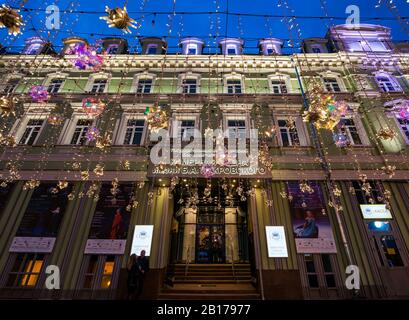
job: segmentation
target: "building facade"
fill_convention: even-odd
[[[100,40],[98,54],[104,59],[100,67],[80,68],[71,62],[79,57],[71,51],[76,46],[89,44],[82,38],[65,38],[63,51],[58,54],[40,38],[29,39],[22,54],[4,54],[0,57],[1,97],[15,99],[12,110],[7,109],[11,102],[2,105],[1,130],[0,247],[0,296],[4,298],[121,299],[126,297],[126,267],[131,253],[139,253],[138,241],[152,237],[149,255],[150,270],[147,274],[142,298],[218,298],[293,299],[404,298],[409,296],[409,169],[408,164],[409,124],[409,55],[405,44],[394,45],[388,28],[372,25],[361,25],[356,27],[338,26],[331,28],[325,38],[310,38],[303,42],[303,53],[285,55],[281,54],[282,40],[270,38],[259,40],[260,55],[243,55],[244,42],[239,38],[220,39],[220,55],[203,54],[204,41],[188,37],[180,42],[181,54],[167,54],[167,43],[158,37],[141,39],[142,54],[129,53],[126,40],[113,38]],[[251,129],[258,129],[259,168],[243,175],[239,166],[225,165],[207,176],[199,166],[157,164],[150,160],[155,143],[152,139],[152,110],[156,110],[161,125],[171,130],[178,129],[181,146],[188,145],[195,129],[204,134],[208,128],[228,130],[229,139],[249,138]],[[335,130],[315,129],[302,116],[308,101],[304,97],[313,78],[323,90],[349,106]],[[276,257],[269,247],[278,236],[267,227],[283,227],[286,252]],[[359,267],[360,290],[348,290],[345,284],[349,264]],[[47,290],[48,266],[58,266],[61,281],[59,290]],[[44,86],[50,97],[45,101],[34,101],[29,93],[33,86]],[[84,98],[96,109],[103,102],[101,110],[87,111]],[[145,225],[154,228],[140,231]]]

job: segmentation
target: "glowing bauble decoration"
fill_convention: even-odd
[[[206,178],[210,178],[214,176],[215,174],[215,169],[213,165],[209,164],[203,164],[201,168],[201,174]]]
[[[88,116],[92,117],[96,117],[100,115],[105,109],[106,105],[100,100],[96,98],[90,97],[83,99],[82,104],[83,110]]]
[[[334,141],[336,146],[342,148],[346,147],[350,145],[350,142],[348,138],[344,133],[340,132],[338,133],[334,133],[333,136]]]
[[[0,28],[7,28],[10,35],[14,35],[15,36],[21,33],[21,27],[24,25],[22,17],[19,13],[19,10],[13,9],[7,5],[3,4],[0,8]]]
[[[0,110],[1,116],[8,116],[15,113],[14,112],[15,105],[18,101],[17,98],[9,96],[4,96],[0,97]]]
[[[86,133],[86,137],[89,142],[95,141],[99,136],[100,131],[99,130],[99,129],[95,127],[90,127]]]
[[[46,87],[41,85],[36,85],[30,88],[29,94],[33,101],[41,103],[42,102],[46,102],[48,99],[49,101],[50,96],[48,92]]]
[[[346,113],[348,110],[348,105],[343,101],[335,101],[334,97],[330,94],[322,93],[320,88],[313,88],[309,94],[310,106],[309,110],[303,113],[303,120],[306,122],[310,122],[314,124],[318,129],[324,129],[333,130],[337,126],[341,119]]]
[[[69,54],[75,55],[75,57],[72,61],[74,67],[80,70],[85,70],[88,68],[92,68],[95,72],[101,69],[103,62],[103,58],[96,53],[95,49],[83,44],[78,44],[73,47],[68,53]]]
[[[409,101],[404,101],[400,106],[398,112],[400,118],[407,120],[409,120]]]
[[[147,107],[144,114],[146,115],[146,119],[150,130],[157,130],[162,128],[166,128],[168,125],[168,117],[165,111],[159,106],[160,107]]]
[[[111,9],[107,6],[106,5],[105,10],[108,15],[100,17],[101,20],[105,20],[110,28],[116,28],[121,30],[125,33],[131,33],[130,29],[128,28],[133,28],[137,29],[141,26],[136,23],[136,21],[129,17],[126,7],[122,8],[116,7],[115,9]]]

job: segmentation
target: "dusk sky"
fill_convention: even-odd
[[[7,35],[5,29],[0,30],[0,43],[17,51],[21,48],[24,39],[35,34],[49,38],[57,49],[62,45],[62,39],[69,36],[80,36],[86,38],[90,43],[94,43],[96,39],[106,36],[120,36],[127,39],[132,51],[138,51],[139,47],[136,36],[152,36],[167,37],[169,42],[169,52],[176,52],[179,38],[186,36],[195,36],[205,39],[207,48],[204,53],[216,53],[214,36],[219,33],[221,37],[225,36],[242,37],[245,41],[245,53],[256,53],[257,39],[265,37],[274,37],[286,39],[284,52],[298,49],[288,49],[288,39],[297,42],[299,36],[295,29],[291,32],[281,17],[264,17],[264,15],[289,16],[294,15],[278,6],[279,0],[229,0],[228,9],[229,13],[255,14],[259,17],[230,15],[226,26],[226,18],[227,0],[137,0],[129,1],[127,7],[131,17],[141,23],[141,28],[137,30],[133,29],[131,34],[124,35],[121,31],[109,28],[104,21],[98,18],[104,14],[104,9],[106,5],[110,7],[123,6],[126,1],[122,0],[110,1],[60,0],[54,1],[28,0],[24,7],[33,11],[22,11],[26,24],[24,32],[17,37]],[[395,15],[390,12],[385,4],[378,8],[374,8],[378,0],[327,0],[327,12],[320,7],[324,0],[287,0],[293,9],[296,17],[294,21],[298,23],[302,32],[301,38],[314,37],[324,37],[329,26],[344,23],[348,15],[344,12],[348,5],[357,5],[360,9],[361,23],[381,24],[392,28],[393,40],[398,41],[409,39],[409,25],[404,30],[397,20]],[[60,30],[55,30],[48,34],[45,28],[45,8],[51,4],[57,5],[61,11],[61,25]],[[403,17],[409,17],[409,4],[404,0],[394,0],[397,6],[397,12]],[[23,1],[15,0],[5,2],[15,7]],[[188,13],[175,15],[161,14],[159,12],[172,12],[172,11]],[[224,13],[210,15],[206,12],[215,12],[218,2],[220,6],[219,11]],[[71,2],[73,6],[73,13],[64,12]],[[190,14],[193,12],[202,12],[205,14]],[[318,18],[327,16],[336,18]]]

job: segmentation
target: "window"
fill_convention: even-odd
[[[106,51],[107,53],[108,54],[112,54],[110,55],[117,54],[119,48],[118,44],[112,44],[108,46]]]
[[[227,55],[236,55],[236,48],[234,47],[228,47],[227,50]]]
[[[405,136],[409,141],[409,121],[405,119],[401,118],[397,118],[398,123],[400,127],[401,131]]]
[[[228,135],[230,139],[233,139],[246,138],[246,124],[245,120],[228,120],[227,123]]]
[[[304,257],[306,271],[308,283],[309,288],[317,288],[319,287],[317,271],[314,262],[313,255],[311,254],[305,254]]]
[[[141,145],[144,129],[145,125],[145,121],[142,119],[128,119],[127,122],[126,130],[125,134],[124,143],[126,145]]]
[[[139,79],[137,89],[137,93],[151,93],[152,85],[153,82],[152,79]]]
[[[194,137],[195,124],[195,120],[181,120],[180,127],[180,134],[181,132],[182,141],[190,141],[190,139],[193,135]]]
[[[380,192],[380,188],[375,182],[371,181],[365,183],[365,187],[361,182],[357,181],[352,181],[352,186],[354,189],[355,195],[359,204],[379,204],[383,203],[378,200],[382,198],[382,194]]]
[[[227,93],[230,94],[241,94],[242,92],[241,80],[227,80]]]
[[[73,145],[84,145],[86,142],[86,134],[92,124],[92,120],[84,119],[78,119],[75,128],[70,144]]]
[[[190,44],[189,46],[188,44],[187,54],[190,55],[196,55],[197,53],[197,45]]]
[[[19,144],[26,145],[33,145],[35,142],[43,125],[44,121],[45,120],[39,119],[29,119],[24,132],[20,140]]]
[[[182,80],[182,92],[188,94],[193,94],[197,92],[197,80],[195,79],[186,79]]]
[[[330,255],[326,254],[322,254],[321,256],[321,260],[323,268],[325,281],[328,288],[332,288],[336,287],[335,277],[331,261],[331,259]]]
[[[335,270],[334,265],[333,256],[328,254],[305,254],[300,258],[304,258],[303,259],[305,270],[305,274],[307,282],[308,287],[312,289],[323,288],[329,288],[329,289],[337,287]]]
[[[149,45],[146,51],[146,54],[151,55],[153,55],[157,53],[157,45]]]
[[[271,83],[272,92],[275,94],[285,94],[288,92],[287,87],[285,81],[276,80],[272,80]]]
[[[312,52],[315,53],[321,53],[321,48],[316,46],[313,46],[312,48]]]
[[[19,83],[19,79],[12,79],[8,81],[4,87],[3,92],[3,93],[8,94],[10,94],[14,92],[17,87]]]
[[[341,125],[340,130],[347,138],[350,144],[355,145],[362,145],[362,141],[359,135],[358,130],[353,119],[349,118],[342,118],[340,122]]]
[[[268,55],[272,55],[276,54],[276,51],[271,45],[267,47],[267,53]]]
[[[35,54],[39,54],[40,52],[40,50],[42,46],[42,44],[38,43],[36,44],[31,44],[26,51],[26,54],[30,55]]]
[[[341,92],[341,89],[336,78],[324,78],[324,84],[327,91],[328,92]]]
[[[115,261],[115,257],[113,256],[108,256],[106,260],[103,265],[103,269],[101,283],[100,288],[103,289],[109,289],[111,285],[112,276],[113,274]]]
[[[33,254],[17,254],[14,261],[12,268],[10,272],[6,283],[6,287],[27,287],[31,288],[36,287],[40,273],[41,273],[44,262],[44,255],[40,254]]]
[[[404,266],[401,256],[394,237],[391,235],[383,235],[379,238],[383,253],[387,263],[387,266],[392,268],[393,267],[397,267]]]
[[[107,80],[105,79],[95,79],[93,83],[90,92],[93,93],[100,93],[104,92],[107,82]]]
[[[63,79],[52,79],[47,88],[47,91],[52,94],[57,93],[58,93],[64,81]]]
[[[118,263],[120,256],[116,256],[112,255],[108,256],[102,255],[86,255],[83,262],[83,269],[82,274],[80,278],[79,283],[80,288],[84,289],[95,290],[105,290],[113,288],[115,286],[113,284],[117,281]]]
[[[391,78],[390,78],[386,76],[377,76],[376,79],[377,82],[379,87],[382,92],[393,92],[400,91],[400,87],[399,89],[398,86],[395,85]]]
[[[286,147],[293,146],[299,146],[300,142],[297,130],[295,124],[289,125],[287,120],[280,119],[282,120],[278,120],[278,123],[282,145],[282,146]]]

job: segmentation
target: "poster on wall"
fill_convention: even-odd
[[[134,188],[133,184],[120,184],[115,197],[111,192],[112,187],[111,184],[103,184],[99,193],[99,197],[91,224],[90,230],[85,250],[85,254],[123,254],[125,250],[126,241],[128,234],[128,230],[131,216],[131,212],[126,210],[126,206],[130,203],[130,198],[133,196]]]
[[[61,190],[56,187],[56,183],[42,184],[38,187],[34,189],[33,194],[29,202],[26,210],[24,214],[18,230],[9,250],[11,252],[29,252],[48,253],[52,251],[68,201],[68,195],[72,189],[72,184]]]
[[[387,209],[385,204],[371,204],[369,205],[360,205],[361,211],[364,218],[365,219],[392,219],[392,215],[390,211],[390,210]]]
[[[287,247],[284,226],[266,226],[266,234],[268,250],[268,257],[273,258],[288,258],[288,252]]]
[[[145,250],[146,256],[150,256],[153,232],[153,225],[136,225],[135,227],[132,244],[131,249],[131,254],[135,254],[139,256],[142,250]]]
[[[315,191],[311,193],[301,192],[298,182],[288,182],[288,193],[292,195],[293,199],[290,203],[290,208],[292,217],[293,233],[295,239],[296,247],[298,253],[336,253],[336,246],[333,233],[328,216],[325,213],[325,203],[321,187],[316,183],[310,181],[309,185]]]

